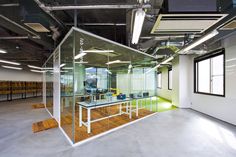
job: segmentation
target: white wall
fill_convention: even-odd
[[[2,68],[0,66],[0,80],[17,81],[35,81],[37,82],[42,81],[42,74],[40,73],[36,73],[22,70],[18,71],[19,70],[14,70]]]
[[[157,70],[162,73],[162,88],[157,88],[157,92],[158,96],[159,96],[168,100],[172,101],[172,90],[169,90],[168,87],[168,68],[166,67],[164,67]]]
[[[192,102],[191,108],[209,115],[222,120],[233,124],[236,125],[236,80],[235,82],[236,76],[236,67],[234,68],[230,68],[234,70],[230,70],[233,72],[228,72],[226,69],[226,84],[225,88],[226,92],[226,96],[224,97],[211,96],[207,95],[197,94],[193,93],[193,90],[189,91],[192,93],[191,96],[191,104]],[[236,36],[233,36],[222,42],[225,48],[226,61],[233,58],[236,58]],[[233,62],[226,62],[226,66],[231,65],[236,65],[236,61],[231,61]],[[191,87],[193,87],[193,82],[192,80]],[[193,75],[193,70],[191,73],[192,77]],[[193,59],[191,63],[193,66]]]
[[[174,59],[172,63],[173,83],[172,96],[172,104],[177,107],[182,108],[190,108],[190,99],[191,91],[190,93],[191,87],[190,88],[191,80],[191,71],[193,66],[191,64],[191,57],[186,55],[180,55]]]
[[[172,62],[172,87],[173,87],[172,90],[172,103],[173,105],[178,107],[179,105],[179,57],[176,57]]]

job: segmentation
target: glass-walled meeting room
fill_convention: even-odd
[[[157,108],[156,76],[156,72],[153,68],[155,65],[155,59],[154,57],[128,47],[116,43],[87,32],[77,28],[73,28],[59,46],[56,52],[59,52],[59,62],[55,62],[55,54],[53,55],[54,59],[54,81],[58,79],[59,88],[52,91],[60,90],[58,95],[53,95],[54,100],[58,99],[59,104],[54,102],[53,106],[59,109],[60,114],[53,113],[53,115],[60,116],[55,118],[60,122],[60,127],[73,144],[87,139],[91,137],[108,131],[141,118],[154,114],[155,108]],[[53,87],[57,88],[55,81]],[[44,72],[48,75],[53,73]],[[57,109],[53,109],[54,113]]]

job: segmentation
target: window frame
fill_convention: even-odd
[[[161,85],[160,83],[161,87],[158,86],[158,82],[157,83],[157,87],[158,89],[162,89],[162,72],[157,72],[157,81],[160,81],[159,80],[158,75],[161,74]]]
[[[173,73],[172,68],[168,68],[168,90],[173,90]],[[172,83],[172,88],[170,88],[170,77],[169,72],[172,71],[172,81],[171,79]]]
[[[225,76],[226,78],[225,73],[225,50],[224,48],[220,48],[220,49],[215,50],[208,53],[204,55],[194,58],[194,86],[193,90],[194,88],[194,93],[196,94],[200,94],[212,96],[225,97],[225,79],[226,81]],[[218,56],[222,55],[223,55],[223,92],[222,96],[221,94],[216,94],[203,92],[199,92],[198,89],[198,79],[197,75],[199,72],[198,73],[198,68],[197,64],[198,62],[213,58]],[[210,83],[210,87],[212,88],[212,86]],[[211,65],[210,68],[211,69],[212,69]]]

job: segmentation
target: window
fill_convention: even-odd
[[[157,79],[158,83],[157,81],[157,86],[158,88],[162,88],[162,73],[157,73]]]
[[[172,90],[172,69],[169,69],[168,72],[168,89],[171,90]]]
[[[224,49],[221,49],[197,58],[196,57],[194,61],[195,71],[195,89],[195,93],[199,93],[206,94],[221,96],[225,96],[225,69],[224,64],[225,66],[225,60]]]

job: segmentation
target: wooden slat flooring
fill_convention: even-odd
[[[33,104],[32,107],[34,109],[38,109],[46,107],[44,106],[46,105],[39,103],[41,104]]]
[[[85,126],[79,127],[79,111],[80,110],[76,109],[75,114],[75,124],[74,129],[75,127],[74,135],[74,139],[75,143],[86,139],[90,137],[94,136],[112,129],[128,123],[154,113],[146,109],[143,109],[139,110],[139,115],[137,118],[135,112],[132,113],[132,119],[129,119],[129,116],[124,114],[122,115],[113,117],[92,123],[91,126],[91,133],[89,134],[87,133],[87,129]],[[73,138],[72,125],[72,112],[69,110],[64,108],[61,118],[61,126],[71,139]],[[104,117],[106,116],[115,114],[119,112],[119,110],[118,106],[111,106],[113,107],[108,107],[96,109],[92,110],[91,115],[91,119],[95,119]],[[82,119],[86,122],[87,113],[85,109],[83,109],[83,115]],[[121,110],[126,111],[125,107]]]
[[[38,122],[32,124],[32,129],[33,133],[35,133],[46,130],[54,128],[57,128],[58,127],[58,123],[57,122],[54,118],[49,118],[51,119],[48,119]]]

